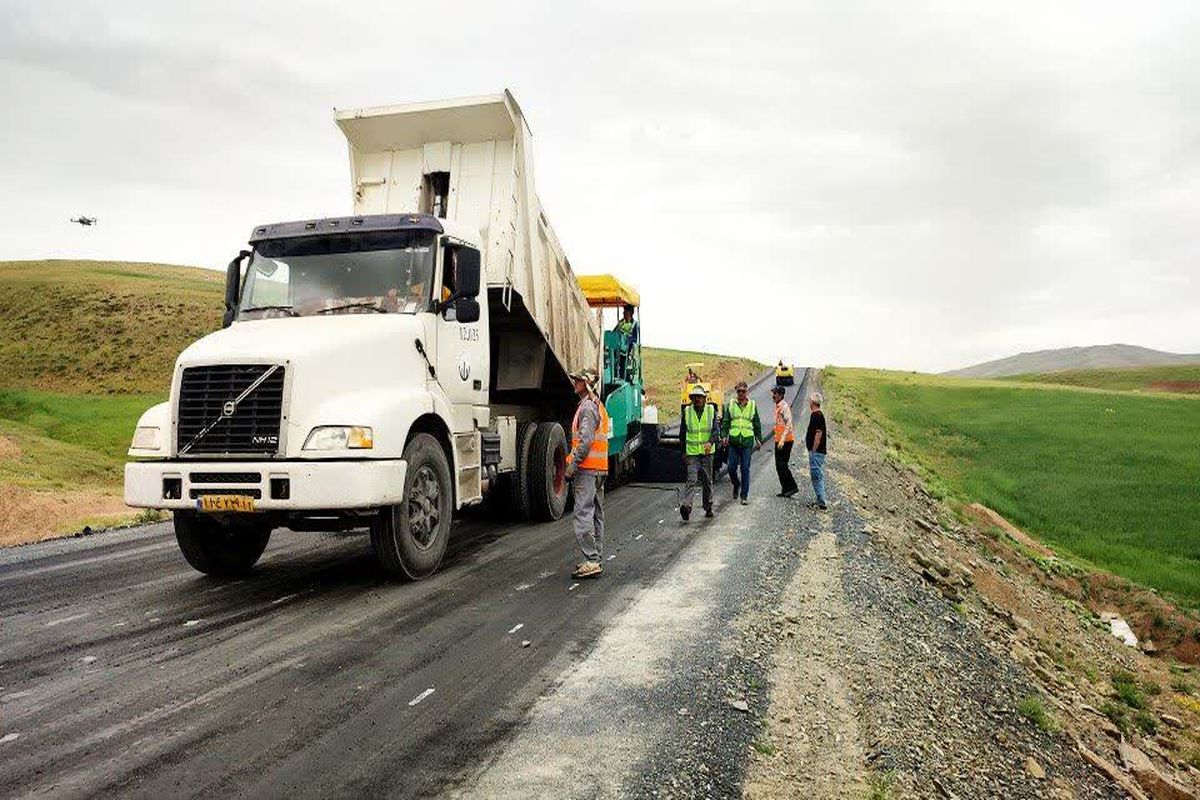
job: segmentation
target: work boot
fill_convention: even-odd
[[[596,562],[586,561],[579,564],[572,573],[572,578],[579,579],[599,577],[602,572],[602,565]]]
[[[681,505],[679,509],[680,514],[683,521],[688,521],[690,517],[691,510],[690,506],[683,506]]]
[[[714,515],[713,510],[711,506],[707,506],[704,510],[705,510],[705,518],[712,518]]]
[[[741,505],[748,505],[748,498],[743,497],[740,501]]]
[[[732,498],[735,499],[737,498],[740,491],[740,484],[738,480],[731,478],[732,488],[733,489]]]
[[[798,493],[798,489],[791,489],[781,494],[785,498],[790,498]]]

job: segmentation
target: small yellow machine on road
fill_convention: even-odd
[[[793,365],[787,364],[781,359],[778,363],[775,372],[776,384],[783,386],[790,386],[794,385],[795,374]]]

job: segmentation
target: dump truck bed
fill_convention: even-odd
[[[530,131],[514,98],[507,90],[503,94],[415,104],[337,111],[335,119],[349,143],[354,211],[358,214],[417,212],[433,213],[479,232],[488,287],[509,308],[513,298],[528,312],[563,374],[577,365],[598,363],[602,335],[535,192]]]

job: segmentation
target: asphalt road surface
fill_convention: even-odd
[[[618,614],[660,588],[656,584],[680,557],[696,547],[703,522],[679,526],[674,487],[633,485],[611,492],[606,511],[608,531],[603,579],[576,583],[568,575],[579,557],[568,519],[541,525],[513,525],[472,518],[457,522],[443,568],[428,581],[404,584],[383,579],[362,535],[319,535],[277,531],[253,575],[230,582],[194,573],[179,556],[169,524],[0,551],[0,796],[52,795],[427,796],[454,790],[521,732],[530,708],[583,659]],[[769,379],[754,387],[766,429],[770,429]],[[808,378],[791,394],[802,398]],[[654,785],[653,766],[641,782]]]

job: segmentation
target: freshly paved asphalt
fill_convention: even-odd
[[[319,535],[277,531],[253,575],[232,582],[194,573],[179,556],[169,524],[0,551],[0,796],[219,795],[259,796],[436,795],[452,786],[520,728],[529,707],[585,655],[609,623],[655,582],[691,544],[697,529],[676,525],[674,488],[634,485],[609,494],[605,577],[576,584],[568,574],[579,557],[568,518],[550,524],[514,525],[474,517],[457,522],[445,562],[434,578],[418,583],[392,583],[380,576],[362,535]],[[770,380],[754,386],[768,429]],[[802,398],[807,378],[793,394]]]

